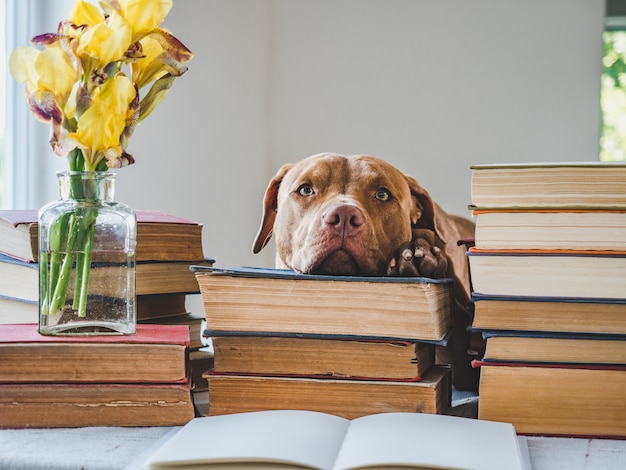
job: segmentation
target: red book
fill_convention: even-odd
[[[188,381],[188,349],[190,342],[189,327],[185,325],[163,325],[139,324],[135,335],[85,336],[43,336],[38,333],[36,324],[0,325],[0,383],[183,383]]]

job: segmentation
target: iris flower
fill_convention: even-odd
[[[16,81],[24,84],[26,101],[35,118],[51,125],[50,143],[56,155],[67,156],[70,171],[103,171],[109,168],[118,168],[134,163],[134,159],[126,149],[136,125],[150,114],[163,99],[177,78],[187,71],[186,63],[194,56],[175,36],[160,26],[172,7],[172,0],[100,0],[99,7],[85,0],[77,0],[68,18],[60,22],[56,33],[44,33],[30,40],[36,47],[24,46],[14,49],[9,61],[9,68]],[[65,225],[69,232],[79,230],[93,233],[92,227]],[[54,299],[50,304],[50,314],[63,303],[63,299]],[[63,293],[65,286],[52,286],[51,291]],[[89,237],[74,237],[85,241],[85,248],[90,242]],[[87,270],[82,281],[89,282]],[[79,310],[80,317],[86,313]]]

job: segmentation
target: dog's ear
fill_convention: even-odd
[[[280,185],[284,177],[292,166],[291,164],[281,167],[276,176],[270,182],[264,197],[262,221],[253,246],[253,254],[259,253],[267,244],[271,238],[275,219],[278,208],[278,193]]]
[[[445,238],[437,225],[436,206],[428,192],[411,176],[405,174],[405,178],[409,186],[412,198],[414,203],[412,207],[411,220],[414,228],[423,228],[432,230],[441,241],[445,245]]]

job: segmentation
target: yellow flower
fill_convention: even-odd
[[[165,29],[159,27],[172,8],[172,0],[76,0],[69,17],[61,21],[56,33],[43,33],[32,38],[31,42],[44,50],[27,47],[18,48],[12,53],[9,64],[11,72],[17,81],[25,84],[25,94],[30,109],[37,119],[52,124],[50,143],[55,153],[63,156],[67,155],[71,170],[100,171],[105,167],[118,167],[135,162],[125,148],[137,124],[148,116],[164,98],[173,84],[175,78],[184,74],[193,55],[175,36]],[[143,87],[150,88],[144,97],[140,97],[139,90]]]
[[[75,4],[74,8],[70,15],[68,22],[77,26],[85,25],[89,27],[92,27],[105,21],[105,17],[95,5],[83,0],[78,0]]]
[[[131,81],[124,74],[120,74],[107,81],[94,91],[90,105],[77,121],[77,130],[76,137],[83,152],[88,171],[93,171],[101,160],[115,154],[116,158],[121,154],[120,137],[124,130],[129,105],[135,97],[135,89]]]
[[[135,38],[138,39],[157,28],[163,21],[172,7],[172,0],[120,0],[119,3],[121,7],[122,14],[131,27]]]
[[[140,41],[142,48],[143,57],[135,61],[131,64],[132,70],[132,80],[140,89],[149,83],[161,77],[167,73],[164,65],[162,56],[164,51],[160,44],[154,39],[148,36],[144,38]]]
[[[61,109],[64,105],[78,77],[77,72],[65,51],[56,45],[52,45],[41,52],[34,48],[25,46],[15,49],[10,56],[9,65],[11,73],[18,82],[25,84],[27,100],[30,108],[36,118],[44,122],[52,120],[60,125],[62,118]]]
[[[132,31],[125,19],[113,11],[105,23],[99,23],[94,26],[88,28],[80,38],[78,47],[75,53],[82,59],[88,58],[95,62],[95,68],[100,69],[105,67],[112,62],[123,60],[126,52],[131,45],[132,35]]]

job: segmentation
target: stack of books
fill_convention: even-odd
[[[452,280],[445,279],[326,276],[304,275],[282,270],[255,268],[222,269],[193,266],[202,295],[207,325],[206,336],[212,339],[214,351],[214,367],[207,375],[209,394],[209,415],[280,409],[308,410],[328,413],[352,419],[374,413],[394,411],[441,414],[448,411],[451,401],[450,369],[434,365],[434,344],[444,344],[452,323]]]
[[[160,211],[138,210],[136,214],[137,218],[136,269],[136,291],[137,297],[136,310],[138,323],[185,325],[191,329],[191,341],[190,352],[196,379],[197,387],[207,386],[199,377],[211,359],[207,353],[201,350],[204,346],[201,335],[203,318],[202,312],[189,312],[186,307],[187,295],[199,294],[199,287],[193,274],[189,269],[190,265],[212,266],[213,260],[205,258],[202,241],[202,224]],[[0,324],[37,323],[39,293],[38,274],[38,235],[37,212],[33,210],[0,210]],[[97,276],[98,272],[94,270],[92,276]]]
[[[472,203],[476,224],[475,246],[468,251],[475,305],[473,328],[483,332],[486,342],[485,358],[475,364],[481,367],[479,419],[513,422],[518,432],[528,434],[613,437],[626,437],[626,163],[548,163],[520,165],[481,165],[472,167]]]
[[[188,365],[189,331],[186,326],[138,325],[136,334],[123,336],[65,337],[42,336],[37,333],[37,324],[4,324],[0,331],[0,428],[74,427],[93,426],[173,426],[187,424],[194,416],[194,411]]]

